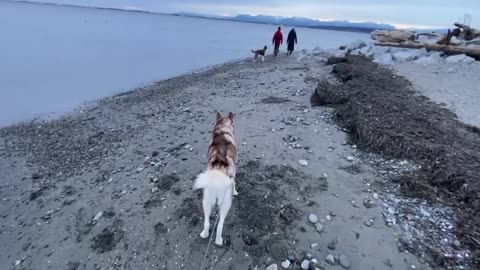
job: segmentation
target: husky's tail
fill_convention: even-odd
[[[223,172],[218,170],[207,170],[197,176],[193,188],[195,190],[200,189],[204,189],[204,198],[208,198],[209,203],[212,207],[216,204],[220,207],[224,201],[229,200],[231,201],[233,195],[234,181]]]

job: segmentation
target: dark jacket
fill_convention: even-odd
[[[293,52],[294,44],[298,43],[297,42],[297,37],[296,33],[294,29],[292,29],[289,33],[287,38],[288,50],[292,50]]]
[[[292,29],[289,33],[287,39],[287,43],[297,43],[297,37],[296,33],[294,29]]]

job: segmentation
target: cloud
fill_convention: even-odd
[[[145,10],[170,13],[183,11],[188,12],[205,13],[217,15],[260,14],[290,17],[305,17],[317,19],[330,20],[371,21],[401,25],[452,27],[454,22],[463,19],[464,14],[478,15],[472,19],[472,26],[480,26],[480,0],[399,0],[395,1],[389,0],[299,0],[295,1],[287,0],[187,0],[180,1],[172,0],[44,0],[39,1],[93,6],[112,7],[121,8],[125,6],[132,6]]]

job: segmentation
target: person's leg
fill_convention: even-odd
[[[279,51],[279,46],[281,45],[277,44],[276,43],[274,50],[274,56],[278,56],[277,55]]]

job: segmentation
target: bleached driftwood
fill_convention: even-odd
[[[382,42],[376,42],[375,45],[380,46],[397,47],[402,48],[419,49],[424,48],[428,51],[438,51],[443,52],[449,55],[465,54],[474,58],[480,61],[480,49],[476,48],[464,47],[459,46],[441,45],[437,44],[409,43]]]
[[[381,42],[404,42],[415,39],[415,35],[412,33],[407,31],[401,30],[374,30],[371,34],[371,38],[374,40]]]

